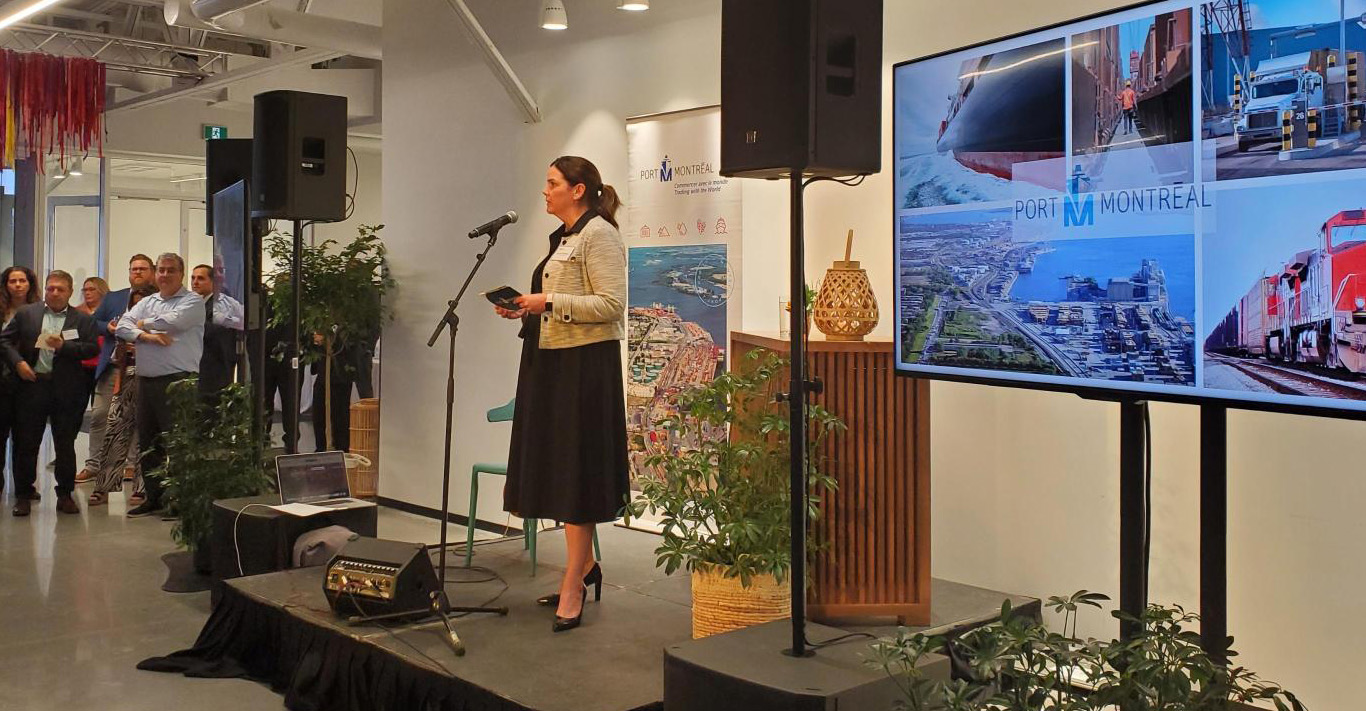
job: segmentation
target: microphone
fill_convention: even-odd
[[[510,211],[505,214],[498,217],[472,230],[468,233],[468,237],[472,239],[489,234],[507,225],[517,222],[518,216],[515,211]]]

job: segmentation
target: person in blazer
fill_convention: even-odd
[[[219,280],[215,279],[215,268],[201,263],[191,270],[191,290],[205,300],[204,348],[200,363],[199,390],[206,402],[215,406],[220,392],[234,382],[237,365],[237,345],[244,328],[244,308],[241,303],[221,290]]]
[[[20,517],[29,515],[37,476],[37,461],[45,429],[51,425],[56,456],[55,474],[58,512],[79,513],[80,509],[71,495],[75,485],[76,459],[74,443],[80,428],[89,392],[81,361],[96,356],[98,348],[94,319],[70,306],[74,285],[70,274],[56,269],[46,278],[43,303],[23,306],[0,334],[0,353],[21,379],[17,399],[19,417],[15,430],[14,474],[16,503],[12,514]]]
[[[566,523],[567,563],[559,593],[540,598],[539,604],[556,607],[555,633],[579,626],[589,585],[595,586],[595,599],[600,599],[602,570],[591,558],[595,524],[616,520],[629,492],[621,343],[625,332],[626,273],[625,248],[614,217],[621,203],[611,185],[604,185],[597,167],[582,157],[564,156],[551,163],[543,192],[547,211],[562,223],[549,237],[549,252],[533,273],[530,293],[518,298],[516,311],[495,307],[500,317],[522,320],[523,347],[519,371],[504,506],[519,517],[556,520]]]

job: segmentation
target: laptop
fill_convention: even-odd
[[[301,504],[331,508],[342,508],[374,505],[373,503],[352,498],[346,473],[344,452],[338,451],[312,453],[277,456],[275,460],[278,487],[282,505]]]

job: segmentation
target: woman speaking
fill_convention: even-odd
[[[494,307],[504,319],[522,319],[522,348],[503,508],[522,518],[550,519],[565,522],[568,563],[559,593],[541,598],[537,603],[556,606],[555,633],[579,627],[589,584],[595,587],[595,599],[600,599],[602,572],[596,563],[589,568],[595,523],[615,521],[628,493],[627,445],[620,342],[624,337],[626,264],[624,246],[614,217],[621,203],[613,187],[604,185],[597,167],[582,157],[558,157],[548,169],[543,194],[548,212],[564,223],[549,236],[549,252],[533,272],[530,293],[517,298],[517,311]]]

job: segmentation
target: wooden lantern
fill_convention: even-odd
[[[879,312],[874,293],[865,270],[861,268],[859,261],[850,261],[853,233],[852,228],[847,235],[845,260],[835,262],[826,273],[813,308],[815,325],[831,341],[862,341],[866,335],[873,331],[879,320]]]

